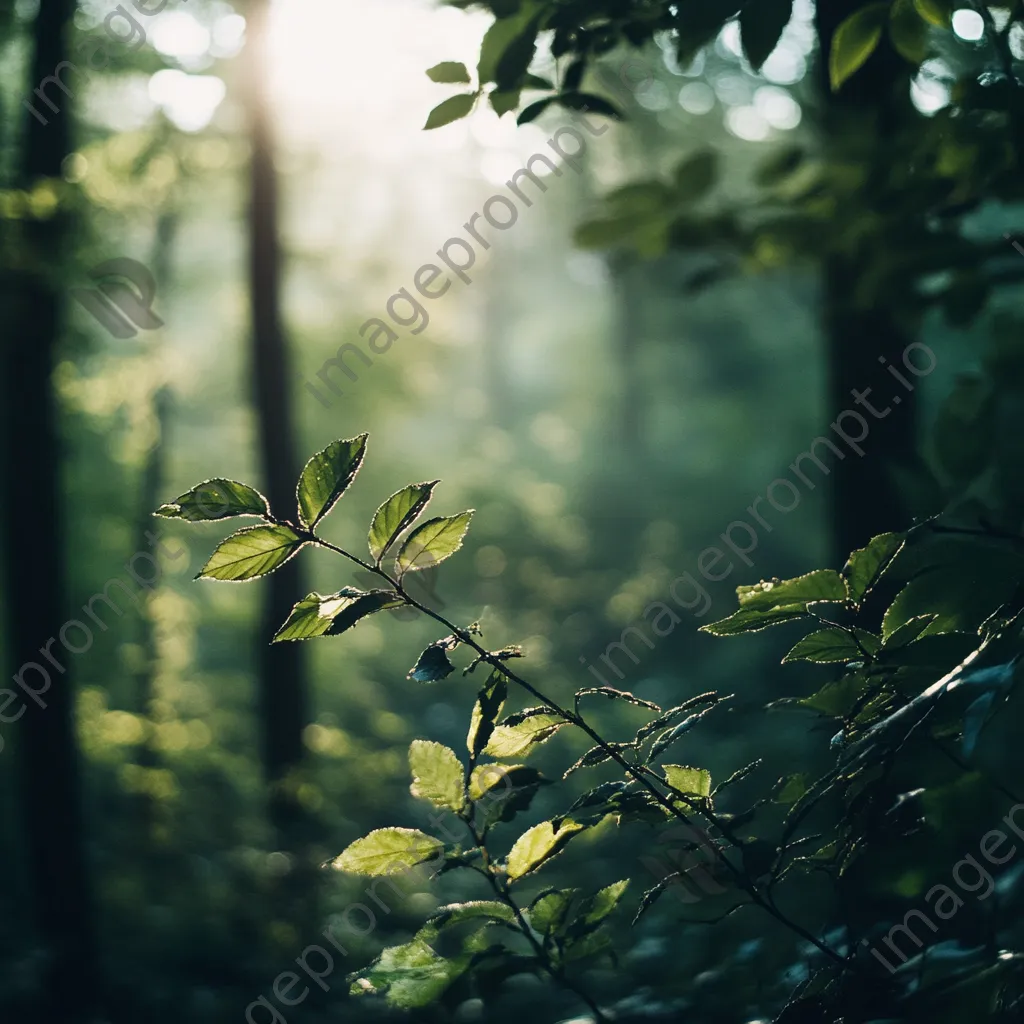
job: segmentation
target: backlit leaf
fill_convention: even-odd
[[[418,830],[405,828],[390,827],[378,829],[355,841],[333,860],[331,865],[334,869],[364,876],[381,877],[407,870],[433,857],[444,845],[441,841]]]
[[[672,787],[682,793],[698,797],[709,797],[711,790],[711,775],[707,770],[678,765],[664,765],[663,767],[667,781]]]
[[[563,820],[557,830],[551,821],[542,822],[525,832],[514,844],[507,858],[506,871],[510,880],[518,879],[535,870],[560,852],[573,836],[583,830],[584,826],[568,820]]]
[[[288,618],[274,637],[274,642],[302,640],[319,637],[337,635],[352,627],[363,618],[382,610],[404,606],[404,602],[391,591],[379,590],[365,592],[347,586],[337,593],[325,596],[313,592],[294,606]]]
[[[467,955],[451,958],[440,957],[423,938],[417,937],[410,942],[401,946],[386,948],[370,966],[347,977],[351,982],[350,995],[384,995],[389,1003],[397,1008],[408,1010],[424,1007],[436,1001],[453,982],[464,972],[470,960]]]
[[[465,806],[463,780],[464,768],[452,749],[436,742],[415,739],[410,746],[409,759],[413,780],[410,790],[413,796],[427,800],[435,806],[457,812]]]
[[[368,434],[363,434],[353,439],[335,441],[311,458],[302,471],[297,488],[300,522],[309,529],[313,529],[330,510],[347,488],[357,473],[363,461]]]
[[[434,488],[439,481],[434,481],[410,485],[390,496],[377,510],[372,520],[368,538],[369,549],[372,557],[378,565],[389,547],[395,542],[399,535],[415,521],[429,502]]]
[[[491,738],[497,718],[500,714],[507,696],[507,684],[505,676],[495,670],[479,693],[471,717],[471,721],[467,739],[467,749],[474,760],[481,754]]]
[[[546,740],[552,736],[567,723],[563,719],[552,713],[542,713],[513,726],[501,725],[496,726],[484,751],[491,756],[501,758],[516,757],[533,746]]]
[[[876,653],[881,645],[880,639],[873,634],[861,629],[855,629],[857,640],[845,629],[834,627],[816,631],[802,638],[783,658],[783,663],[801,660],[822,663],[835,663],[863,659],[865,650],[871,654]]]
[[[410,534],[400,549],[396,562],[396,571],[400,576],[410,571],[418,571],[438,564],[452,555],[461,547],[474,510],[468,510],[453,516],[436,518],[427,521]]]
[[[876,48],[881,38],[889,8],[888,3],[870,3],[854,12],[839,25],[833,37],[829,59],[830,80],[833,91],[838,90],[846,80],[866,62]]]
[[[206,564],[196,578],[212,579],[226,581],[244,581],[270,573],[290,559],[305,543],[287,525],[249,527],[229,536],[214,551]]]
[[[215,478],[199,484],[174,500],[161,506],[154,514],[161,517],[182,519],[191,522],[212,521],[235,516],[253,516],[264,517],[270,514],[266,497],[248,485],[223,478]]]
[[[851,554],[843,570],[851,600],[859,603],[870,591],[889,567],[904,545],[904,535],[899,533],[887,533],[873,537],[867,545]]]

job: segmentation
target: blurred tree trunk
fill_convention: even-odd
[[[860,457],[853,453],[835,464],[832,476],[832,542],[834,557],[840,561],[875,534],[908,526],[909,510],[900,490],[900,469],[911,461],[916,451],[916,395],[904,389],[889,373],[886,364],[893,365],[907,376],[901,354],[914,337],[899,320],[896,308],[857,302],[861,284],[873,270],[873,257],[862,249],[859,253],[829,256],[823,268],[824,329],[826,334],[827,399],[830,418],[849,408],[863,415],[871,428]],[[886,160],[864,159],[870,147],[884,146],[901,121],[909,104],[908,65],[886,44],[836,92],[831,91],[828,73],[828,56],[836,29],[849,14],[863,6],[863,0],[833,0],[816,4],[816,23],[820,47],[819,71],[821,96],[825,97],[822,124],[826,159],[851,161],[873,174],[886,167]],[[854,404],[852,389],[864,394],[869,387],[872,393],[867,399],[879,411],[892,407],[888,415],[878,420]]]
[[[292,376],[280,306],[282,260],[278,226],[278,187],[274,162],[274,141],[268,92],[266,51],[268,39],[270,0],[253,0],[247,8],[248,18],[244,84],[251,142],[249,284],[252,322],[253,370],[261,458],[270,506],[280,518],[293,519],[296,514],[295,488],[299,470],[296,462],[291,399]],[[300,819],[298,802],[285,781],[303,757],[302,732],[308,721],[308,697],[301,643],[269,644],[269,640],[305,593],[299,559],[293,559],[269,576],[258,638],[259,651],[258,672],[264,765],[271,788],[271,817],[279,831],[292,832]]]
[[[2,531],[9,677],[29,661],[42,667],[25,671],[26,685],[42,689],[44,671],[52,682],[38,703],[28,699],[6,708],[8,716],[19,714],[16,750],[28,872],[38,939],[47,953],[41,987],[45,1003],[37,1020],[71,1022],[93,1017],[101,987],[94,935],[93,908],[84,852],[79,763],[74,726],[73,659],[57,641],[54,657],[63,666],[59,672],[39,651],[57,636],[68,616],[61,479],[62,456],[58,405],[52,384],[64,302],[64,255],[68,240],[67,214],[61,208],[51,219],[20,221],[23,263],[5,270],[0,298],[3,307],[5,355],[0,402],[6,496]],[[42,178],[60,179],[63,161],[70,151],[70,118],[67,110],[48,117],[46,125],[25,111],[19,184],[28,190]],[[65,59],[65,38],[74,10],[74,0],[41,0],[35,23],[34,49],[26,95]]]

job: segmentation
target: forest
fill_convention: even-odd
[[[513,1024],[967,1024],[1024,1022],[1024,669],[1024,99],[1024,4],[1007,0],[0,0],[0,745],[0,1022],[15,1024]]]

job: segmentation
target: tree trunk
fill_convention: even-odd
[[[909,511],[899,486],[899,472],[916,454],[916,394],[905,389],[888,371],[891,364],[907,377],[901,354],[913,338],[899,322],[896,309],[878,305],[870,308],[856,302],[860,282],[875,269],[872,255],[863,251],[853,256],[833,254],[826,259],[823,269],[824,330],[826,334],[827,398],[830,420],[849,408],[863,415],[870,428],[861,456],[851,454],[835,465],[832,476],[832,543],[834,558],[840,561],[875,534],[908,526]],[[885,41],[863,67],[833,94],[828,79],[828,56],[837,26],[852,12],[863,6],[862,0],[837,0],[816,5],[816,20],[820,49],[819,71],[821,96],[825,97],[822,125],[826,158],[865,162],[864,150],[856,147],[856,140],[871,139],[870,146],[883,146],[898,128],[909,104],[908,67]],[[892,410],[879,420],[854,403],[853,389],[864,395],[870,387],[869,401],[880,411]],[[866,169],[875,175],[884,162],[874,159]]]
[[[26,686],[39,690],[38,702],[27,697],[5,708],[5,723],[19,717],[15,738],[21,808],[37,939],[47,950],[39,1020],[69,1023],[88,1019],[96,1009],[100,989],[91,896],[84,852],[79,763],[73,719],[72,657],[57,644],[53,653],[60,670],[39,653],[42,646],[52,645],[68,615],[61,479],[62,452],[57,402],[52,385],[63,307],[63,259],[68,233],[67,214],[61,209],[52,219],[21,222],[22,265],[5,270],[2,294],[6,354],[0,399],[6,491],[3,530],[3,555],[10,676],[22,671]],[[46,125],[25,111],[20,184],[28,189],[40,178],[58,178],[71,145],[67,110],[48,116]],[[35,24],[35,48],[27,93],[59,66],[65,55],[64,38],[74,10],[74,0],[41,0]],[[70,630],[71,643],[81,643],[81,634]]]
[[[295,455],[291,401],[292,375],[280,309],[281,255],[278,227],[278,196],[271,111],[266,89],[269,0],[253,0],[248,9],[245,92],[252,149],[250,175],[251,200],[249,264],[253,351],[253,373],[258,420],[260,451],[268,498],[275,515],[292,520],[296,514],[295,488],[298,472]],[[280,831],[291,832],[299,819],[299,807],[285,780],[303,759],[302,732],[308,721],[308,699],[301,643],[270,645],[269,640],[305,593],[299,559],[293,559],[267,578],[265,602],[258,637],[260,654],[258,666],[264,766],[271,789],[271,817]]]

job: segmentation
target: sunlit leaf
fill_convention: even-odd
[[[615,700],[622,700],[635,705],[658,712],[662,709],[656,704],[637,697],[630,692],[619,690],[609,686],[586,688],[576,691],[575,698],[577,702],[584,696],[599,695]]]
[[[364,876],[379,877],[407,870],[433,857],[444,845],[441,841],[418,830],[406,828],[390,827],[378,829],[355,841],[331,862],[331,866],[337,870]]]
[[[530,718],[514,726],[496,725],[484,751],[491,756],[501,758],[516,757],[533,746],[547,740],[566,724],[565,720],[552,713],[543,713]]]
[[[551,821],[542,822],[528,830],[514,844],[507,858],[506,871],[510,880],[518,879],[535,870],[560,852],[574,835],[583,830],[584,826],[568,820],[563,820],[557,830]]]
[[[506,822],[513,820],[516,814],[529,808],[533,798],[541,786],[551,783],[535,769],[521,765],[501,765],[492,763],[478,766],[472,772],[469,785],[470,798],[474,801],[485,825],[490,825],[499,821]]]
[[[399,576],[411,571],[418,571],[439,564],[460,549],[474,511],[468,510],[453,516],[431,519],[421,525],[409,535],[400,550],[396,562],[396,570]]]
[[[378,564],[389,548],[397,539],[399,535],[415,521],[429,502],[434,488],[439,481],[433,481],[410,485],[390,496],[377,510],[372,520],[368,538],[369,550],[374,561]]]
[[[229,536],[214,551],[206,564],[196,578],[212,579],[226,581],[243,581],[265,575],[275,570],[291,558],[305,543],[287,526],[275,525],[249,527]]]
[[[950,28],[954,6],[953,0],[914,0],[914,5],[921,16],[930,23],[940,28]]]
[[[465,806],[463,781],[464,769],[454,751],[440,743],[415,739],[410,746],[409,759],[413,780],[410,790],[413,796],[427,800],[435,806],[457,812]]]
[[[212,521],[235,516],[251,516],[264,517],[270,514],[266,497],[248,485],[223,478],[215,478],[197,485],[174,500],[161,506],[154,514],[161,517],[182,519],[191,522]]]
[[[675,789],[682,793],[698,797],[709,797],[711,790],[711,775],[707,770],[678,765],[663,765],[667,782]]]
[[[470,962],[467,955],[450,958],[441,957],[421,938],[417,937],[407,944],[385,949],[369,967],[349,976],[352,995],[384,995],[390,1004],[401,1009],[417,1009],[435,1002],[464,971]]]
[[[363,618],[382,610],[401,607],[405,603],[391,591],[379,590],[364,592],[354,588],[347,587],[332,595],[310,594],[294,606],[288,618],[275,635],[274,642],[302,640],[339,634],[350,628]]]
[[[467,749],[474,760],[481,754],[488,743],[494,730],[496,721],[504,705],[507,695],[507,683],[503,674],[494,671],[479,693],[471,715],[471,722],[467,738]]]
[[[802,638],[783,658],[783,663],[802,660],[820,663],[830,663],[845,662],[865,658],[865,651],[871,654],[876,653],[881,645],[880,639],[873,634],[859,628],[855,629],[856,641],[849,631],[834,626],[816,631]]]
[[[608,915],[615,909],[625,892],[629,884],[629,879],[624,879],[603,888],[583,901],[573,921],[574,931],[579,924],[584,930],[590,930],[599,926]]]
[[[928,55],[928,45],[929,25],[920,12],[914,0],[894,0],[890,10],[889,35],[894,48],[908,61],[918,66]]]
[[[873,537],[867,545],[851,554],[843,570],[851,600],[860,603],[887,570],[904,545],[904,535],[899,533],[887,533]]]
[[[335,441],[322,451],[312,457],[302,471],[297,488],[300,522],[309,529],[313,529],[330,510],[347,488],[359,470],[365,454],[367,433],[352,439]]]
[[[829,59],[831,89],[836,90],[867,61],[879,43],[888,16],[889,4],[880,2],[869,4],[854,12],[839,25],[833,37]]]
[[[565,923],[569,911],[578,893],[578,889],[562,889],[543,892],[534,899],[526,911],[526,916],[531,926],[541,934],[549,935],[557,933]]]

